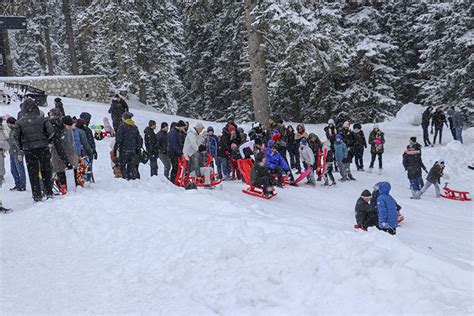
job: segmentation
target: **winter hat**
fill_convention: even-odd
[[[379,129],[379,125],[378,124],[374,124],[373,129]]]
[[[83,119],[79,118],[80,119],[77,119],[76,123],[76,127],[79,128],[83,128],[85,124],[85,121]]]
[[[273,132],[272,135],[272,140],[276,142],[277,141],[281,139],[281,136],[279,132]]]
[[[122,115],[122,119],[126,120],[128,119],[132,119],[133,115],[132,113],[128,112],[124,112]]]
[[[410,137],[410,141],[414,143],[418,142],[417,141],[417,138],[415,137]]]
[[[234,125],[230,124],[227,126],[227,129],[229,133],[236,132],[236,129]]]
[[[176,127],[186,127],[186,123],[182,120],[179,120],[176,125]]]
[[[71,116],[64,116],[62,119],[63,124],[68,126],[72,126],[73,124],[73,118],[72,120]]]
[[[261,126],[262,125],[258,122],[254,122],[252,125],[252,128],[260,128]]]
[[[61,102],[61,98],[58,97],[53,100],[56,102]]]
[[[198,129],[204,129],[205,128],[202,122],[198,122],[195,124],[195,128]]]
[[[214,130],[212,126],[210,126],[207,128],[207,132],[214,132]]]
[[[238,147],[237,146],[235,143],[234,143],[231,144],[231,148],[232,150]]]
[[[17,121],[14,117],[9,117],[6,122],[9,124],[13,124],[12,125],[16,124],[16,120]]]
[[[355,129],[360,129],[358,130],[362,129],[362,128],[361,124],[357,124],[359,123],[353,125],[354,130]]]
[[[343,124],[344,129],[345,128],[349,128],[350,126],[350,122],[349,121],[345,121]]]
[[[83,119],[84,119],[84,120],[88,125],[90,122],[92,117],[90,113],[86,112],[82,112],[80,115],[80,118]]]
[[[341,134],[337,134],[336,137],[336,139],[341,139],[342,141],[343,137]]]
[[[363,197],[367,198],[372,196],[370,191],[366,189],[367,190],[365,190],[362,192],[361,197],[365,198]]]
[[[199,145],[198,150],[200,152],[206,152],[207,150],[206,146],[204,144],[200,144],[202,145]]]
[[[328,125],[333,124],[334,125],[335,124],[333,119],[329,119],[328,121]]]
[[[444,159],[439,159],[438,162],[440,164],[445,164],[445,163]]]
[[[168,123],[166,122],[162,122],[161,125],[160,129],[164,129],[164,128],[168,127]]]
[[[307,140],[303,138],[302,140],[301,138],[300,144],[304,146],[307,146],[308,144]]]

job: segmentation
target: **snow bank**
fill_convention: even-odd
[[[391,121],[391,123],[398,124],[407,124],[415,126],[417,126],[421,125],[422,119],[422,114],[424,110],[424,108],[422,105],[413,103],[408,103],[403,106],[397,113],[395,118]]]

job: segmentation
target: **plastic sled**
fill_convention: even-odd
[[[253,196],[269,200],[278,194],[273,190],[271,194],[272,195],[265,195],[263,191],[263,188],[254,186],[251,183],[251,177],[250,179],[251,170],[253,166],[253,162],[251,159],[247,158],[247,159],[238,160],[237,163],[242,176],[249,187],[242,190],[243,193]]]
[[[301,173],[297,179],[295,179],[294,183],[298,184],[300,182],[307,177],[310,173],[312,169],[312,167],[310,167],[305,170],[305,171]]]
[[[462,201],[471,201],[471,198],[468,197],[469,192],[459,191],[454,190],[450,189],[447,187],[448,183],[447,182],[443,189],[444,190],[444,194],[441,194],[441,197],[453,200]]]
[[[204,176],[198,177],[191,177],[189,173],[189,167],[187,162],[184,157],[178,157],[178,168],[177,175],[175,181],[175,185],[182,187],[188,187],[189,183],[194,183],[198,187],[203,187],[205,182]],[[215,186],[219,185],[222,181],[219,177],[217,173],[211,173],[211,177],[210,185]],[[212,160],[212,156],[208,155],[208,160],[206,164],[206,168],[207,167],[211,166]]]

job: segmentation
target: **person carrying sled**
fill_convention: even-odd
[[[166,122],[162,122],[160,127],[160,131],[158,132],[156,136],[157,140],[157,148],[158,156],[164,167],[164,176],[168,179],[170,179],[171,163],[170,159],[168,156],[168,123]]]
[[[356,203],[355,210],[355,214],[356,222],[359,228],[365,230],[369,227],[378,226],[378,218],[377,209],[373,207],[370,203],[372,196],[369,190],[364,190],[359,198]]]
[[[303,163],[304,168],[306,169],[311,167],[312,168],[310,172],[307,177],[307,184],[314,186],[316,185],[314,173],[315,160],[315,156],[306,139],[302,139],[300,142],[299,154],[301,159]]]
[[[353,135],[353,152],[354,154],[357,171],[364,171],[364,167],[363,156],[365,148],[367,148],[367,144],[366,140],[361,124],[354,124]]]
[[[340,181],[342,182],[347,181],[349,180],[347,172],[346,164],[347,164],[348,151],[347,146],[343,141],[343,137],[341,134],[337,134],[336,137],[336,141],[334,145],[334,150],[335,160],[341,175],[341,177]]]
[[[123,179],[130,180],[140,179],[140,175],[138,169],[140,162],[139,156],[143,146],[143,140],[138,129],[133,120],[133,114],[129,112],[125,112],[122,116],[123,122],[120,126],[116,134],[116,141],[114,147],[114,152],[118,153],[118,157],[122,176]]]
[[[447,128],[448,126],[447,119],[442,106],[438,106],[440,107],[437,107],[432,119],[432,130],[434,126],[434,132],[433,145],[435,145],[437,136],[439,135],[439,144],[441,145],[442,141],[442,137],[443,127],[445,124]]]
[[[190,157],[190,163],[189,170],[191,176],[199,178],[204,176],[204,189],[212,189],[215,188],[211,186],[211,174],[213,170],[211,166],[206,166],[208,161],[208,155],[206,145],[202,144],[198,146],[198,150]]]
[[[145,148],[148,154],[149,158],[151,177],[158,175],[158,140],[155,131],[157,125],[155,120],[150,120],[147,127],[144,130],[144,138]]]
[[[383,167],[382,156],[384,152],[384,146],[385,140],[384,133],[380,129],[378,124],[375,124],[372,131],[369,136],[369,143],[371,146],[371,160],[369,168],[369,174],[373,171],[375,161],[378,156],[379,174],[382,174]]]
[[[436,197],[439,198],[441,194],[440,189],[441,178],[443,177],[443,172],[445,167],[445,163],[443,159],[437,160],[430,170],[426,179],[426,182],[419,194],[418,197],[419,198],[433,185],[435,188]]]
[[[422,120],[423,138],[425,147],[432,146],[432,145],[429,138],[429,130],[430,122],[432,118],[433,114],[432,115],[433,108],[432,106],[428,106],[428,108],[423,112],[422,116]]]
[[[261,152],[255,155],[255,162],[251,170],[251,182],[252,186],[259,187],[261,186],[263,190],[265,196],[271,196],[274,190],[273,186],[274,178],[266,167],[266,153]]]
[[[398,209],[397,204],[395,200],[390,194],[391,187],[390,183],[386,182],[382,182],[378,184],[379,195],[377,198],[378,226],[379,229],[387,232],[392,235],[396,235],[396,229],[398,225]]]
[[[408,178],[410,182],[410,186],[412,193],[412,199],[419,199],[419,195],[422,184],[420,184],[420,179],[422,176],[422,169],[427,172],[426,168],[422,161],[421,154],[421,150],[420,145],[416,143],[416,138],[412,137],[410,140],[410,145],[408,145],[406,150],[403,155],[403,165],[407,173]]]
[[[276,174],[278,178],[278,182],[277,186],[282,188],[283,184],[283,173],[288,174],[291,179],[291,183],[294,180],[289,167],[285,160],[278,151],[278,146],[275,144],[270,142],[270,147],[266,153],[266,166],[270,171],[271,173]]]

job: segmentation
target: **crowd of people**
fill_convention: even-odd
[[[449,107],[445,114],[443,107],[438,105],[435,110],[432,106],[428,106],[422,115],[422,124],[424,145],[433,147],[436,143],[437,138],[439,144],[442,144],[443,129],[445,125],[450,131],[453,139],[463,143],[462,135],[464,124],[464,116],[461,110],[457,109],[453,106]],[[430,124],[431,126],[431,134],[434,134],[432,142],[430,140],[429,133]]]
[[[382,174],[385,133],[375,123],[367,139],[360,124],[351,125],[349,117],[344,113],[340,113],[335,120],[330,119],[323,131],[326,140],[322,141],[318,135],[307,132],[304,124],[298,124],[295,129],[290,125],[286,126],[282,118],[273,116],[263,125],[256,121],[247,133],[232,120],[228,120],[220,133],[216,133],[212,126],[205,127],[200,121],[193,126],[182,120],[170,124],[163,122],[158,126],[156,121],[150,120],[142,136],[125,101],[120,95],[116,95],[108,111],[111,116],[112,124],[105,117],[99,135],[89,127],[92,117],[89,113],[83,112],[77,117],[67,115],[60,98],[55,98],[55,106],[45,116],[32,99],[25,99],[16,118],[6,116],[0,132],[0,150],[10,153],[10,168],[15,184],[11,191],[26,191],[25,160],[34,201],[53,198],[55,185],[60,195],[68,192],[68,176],[74,178],[74,185],[83,185],[84,169],[80,174],[81,164],[92,178],[93,161],[97,159],[96,142],[106,135],[114,137],[110,154],[114,175],[128,180],[140,179],[139,164],[149,162],[151,176],[158,176],[158,159],[163,165],[163,175],[173,183],[177,182],[179,166],[186,161],[187,171],[192,177],[203,178],[204,188],[212,189],[211,174],[216,170],[217,177],[225,181],[243,179],[237,164],[240,159],[251,159],[253,164],[250,176],[252,186],[262,187],[264,196],[273,194],[274,186],[282,187],[286,178],[289,184],[296,186],[294,174],[306,173],[307,184],[314,186],[320,180],[324,186],[336,186],[335,172],[340,172],[340,182],[356,181],[351,169],[365,171],[364,151],[369,148],[371,157],[367,172],[373,172],[376,161],[378,173]],[[395,234],[396,228],[393,218],[400,208],[389,194],[390,183],[379,183],[373,193],[365,189],[356,205],[356,222],[363,230],[372,225]],[[406,150],[403,154],[403,166],[407,172],[413,199],[419,199],[431,186],[435,186],[436,196],[440,195],[439,183],[443,173],[444,161],[438,160],[429,172],[422,161],[422,146],[412,136]],[[447,119],[441,107],[434,110],[430,106],[423,114],[423,133],[425,146],[432,146],[428,136],[428,128],[430,121],[435,130],[433,145],[438,136],[441,144],[443,124],[450,125],[454,138],[462,142],[462,113],[451,108]],[[4,162],[1,158],[0,163],[0,182],[3,183],[5,173]],[[422,170],[428,173],[425,184],[422,175]]]

